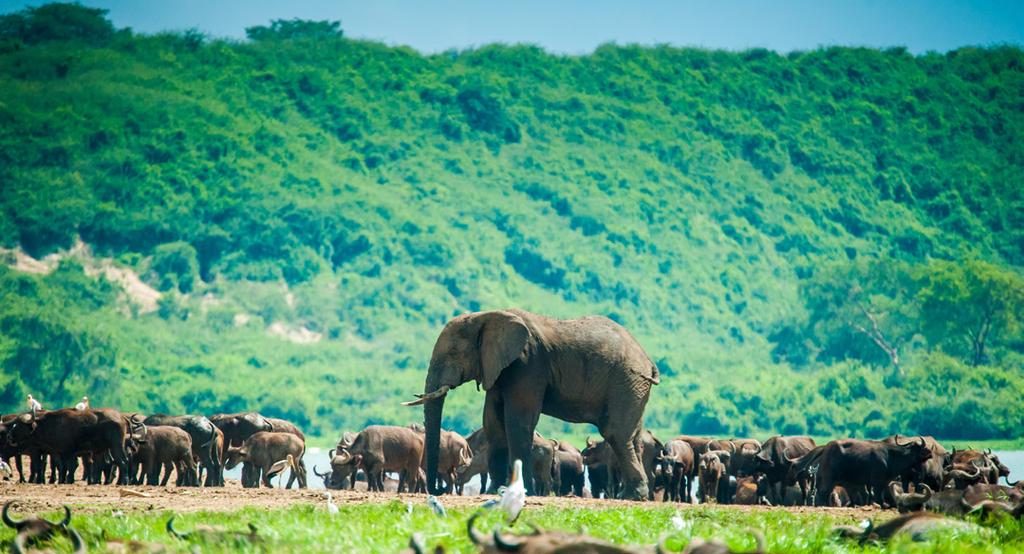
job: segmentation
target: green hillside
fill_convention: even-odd
[[[224,41],[193,32],[142,35],[112,27],[101,11],[73,5],[49,5],[0,17],[0,237],[6,262],[0,270],[0,411],[18,410],[30,390],[47,405],[70,404],[82,395],[129,410],[207,413],[249,409],[294,420],[311,434],[328,438],[369,423],[407,423],[422,414],[397,405],[421,389],[432,342],[447,318],[466,311],[518,307],[559,317],[604,314],[630,328],[662,370],[663,382],[653,393],[646,422],[657,431],[743,435],[773,432],[871,436],[892,432],[924,432],[950,438],[1020,437],[1024,416],[1024,55],[1018,47],[971,48],[914,56],[901,49],[828,48],[787,54],[607,45],[586,56],[557,56],[528,45],[495,45],[434,55],[344,37],[337,22],[280,21],[248,30],[249,41]],[[483,395],[466,386],[449,396],[445,424],[464,431],[478,426]],[[119,275],[135,275],[162,294],[147,310],[145,285],[126,292]],[[567,432],[560,423],[547,421],[546,432]]]

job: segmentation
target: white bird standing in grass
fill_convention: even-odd
[[[34,398],[32,394],[29,394],[27,398],[29,410],[34,413],[38,411],[42,410],[42,406],[39,401]]]
[[[331,493],[325,492],[326,501],[326,505],[328,513],[333,516],[339,514],[339,508],[333,503]]]
[[[444,507],[436,496],[428,495],[427,499],[427,503],[436,515],[442,517],[446,517],[446,511]]]
[[[526,491],[522,473],[522,461],[518,459],[514,461],[510,485],[504,488],[500,493],[500,498],[497,504],[507,515],[510,524],[515,522],[525,505]]]
[[[4,461],[0,459],[0,478],[9,479],[13,477],[13,472],[10,466]]]
[[[87,396],[83,396],[82,400],[77,404],[76,403],[75,409],[78,411],[83,411],[89,408],[89,402]]]
[[[687,525],[686,521],[682,518],[680,512],[676,511],[670,520],[673,527],[676,531],[682,531]]]

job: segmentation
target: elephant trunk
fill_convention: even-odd
[[[425,446],[426,450],[426,463],[427,485],[428,492],[433,495],[439,495],[443,492],[437,485],[438,464],[440,443],[440,430],[444,401],[444,395],[424,403]],[[427,393],[437,389],[436,384],[428,381],[426,389]]]

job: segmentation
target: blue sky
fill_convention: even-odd
[[[341,20],[346,35],[411,46],[427,53],[497,42],[537,44],[555,53],[586,53],[605,42],[653,44],[658,43],[737,50],[760,46],[783,52],[812,49],[822,45],[907,46],[912,52],[945,51],[967,45],[1024,44],[1024,0],[964,1],[879,0],[705,1],[525,1],[301,0],[83,0],[83,4],[109,9],[114,24],[145,32],[197,28],[214,36],[244,38],[244,27],[290,18]],[[42,2],[21,0],[0,0],[0,12],[12,11]]]

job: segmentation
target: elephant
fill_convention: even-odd
[[[261,431],[252,435],[239,447],[229,447],[224,466],[230,471],[241,462],[246,462],[252,465],[251,474],[247,476],[252,482],[260,483],[269,488],[273,487],[269,479],[276,473],[272,470],[282,471],[290,466],[291,472],[286,488],[290,488],[297,479],[300,490],[307,487],[307,478],[302,461],[305,451],[305,443],[294,434]],[[290,463],[282,464],[286,460]]]
[[[404,406],[423,405],[427,456],[427,485],[432,494],[443,493],[437,482],[441,424],[445,394],[472,379],[485,391],[483,423],[488,444],[488,463],[491,491],[508,481],[510,460],[528,460],[532,446],[532,437],[541,413],[569,422],[594,424],[613,449],[626,482],[623,497],[639,499],[648,498],[648,483],[638,452],[637,440],[652,387],[660,382],[658,368],[627,329],[605,317],[594,316],[571,320],[558,320],[516,309],[463,314],[447,322],[434,345],[424,384],[424,394]],[[524,480],[529,493],[533,493],[533,467],[524,462]]]

